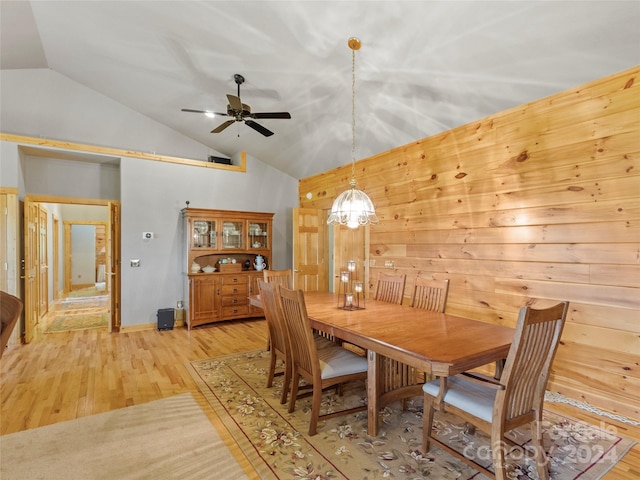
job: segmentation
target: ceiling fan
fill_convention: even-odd
[[[287,112],[274,112],[252,113],[250,106],[241,102],[240,97],[240,86],[245,80],[243,76],[235,73],[234,78],[238,91],[237,96],[227,94],[228,104],[226,113],[215,112],[189,109],[181,109],[185,112],[202,113],[209,116],[223,116],[232,117],[232,120],[227,120],[211,131],[211,133],[220,133],[234,123],[244,121],[244,123],[258,132],[267,137],[273,135],[274,133],[253,120],[255,119],[290,119],[291,115]]]

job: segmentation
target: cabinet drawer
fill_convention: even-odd
[[[223,295],[221,298],[221,302],[223,307],[228,306],[232,306],[236,305],[239,306],[248,304],[248,297],[244,295]]]
[[[221,278],[221,283],[224,285],[240,285],[247,284],[247,276],[245,275],[239,274],[241,275],[222,275]]]
[[[222,285],[221,289],[221,293],[223,296],[228,295],[237,295],[248,296],[248,285],[245,283],[238,285]]]
[[[249,304],[244,305],[228,306],[222,306],[222,317],[227,318],[237,316],[244,316],[248,315],[249,311]]]

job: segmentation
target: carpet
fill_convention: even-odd
[[[236,480],[248,478],[191,394],[184,394],[168,398],[8,435],[0,436],[0,478],[10,480],[41,480],[50,479],[81,480],[202,479]]]
[[[421,452],[423,407],[421,397],[411,400],[406,410],[401,410],[399,402],[384,408],[378,436],[370,437],[366,432],[366,411],[347,416],[340,416],[320,422],[317,435],[307,436],[311,398],[297,400],[295,411],[291,414],[279,402],[283,376],[278,377],[271,389],[265,388],[269,354],[264,349],[191,362],[189,370],[198,386],[263,479],[347,479],[368,480],[386,478],[413,480],[428,477],[435,479],[487,479],[483,475],[437,447],[433,447],[427,454]],[[617,435],[611,426],[600,428],[545,411],[545,446],[549,449],[552,480],[593,480],[601,478],[636,442]],[[438,436],[453,446],[487,465],[491,464],[488,437],[481,432],[468,436],[461,420],[452,415],[437,412],[436,416]],[[323,411],[336,410],[366,402],[364,382],[345,386],[342,398],[329,391],[323,398]],[[535,466],[523,458],[522,449],[514,449],[508,460],[508,478],[523,480],[537,478]],[[530,442],[529,429],[515,431],[511,438],[524,448]]]
[[[109,313],[98,313],[72,314],[74,315],[56,313],[51,320],[45,329],[45,333],[51,333],[68,331],[73,330],[79,330],[103,327],[107,327],[110,317]]]
[[[55,301],[50,310],[57,311],[90,310],[88,309],[101,310],[105,310],[108,306],[108,295],[97,295],[99,296],[77,297],[68,297]]]
[[[94,286],[88,287],[76,290],[73,290],[66,295],[68,297],[72,297],[76,298],[81,297],[87,297],[91,296],[106,295],[104,284],[97,284]]]

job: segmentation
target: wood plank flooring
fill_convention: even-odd
[[[184,393],[191,392],[207,414],[250,478],[259,478],[198,390],[185,367],[186,362],[225,354],[262,348],[266,346],[267,328],[263,318],[219,323],[194,329],[189,333],[185,327],[167,331],[150,330],[111,334],[102,329],[96,329],[43,335],[31,344],[11,347],[5,351],[0,362],[1,388],[0,434],[6,434],[51,424]],[[548,404],[549,408],[586,421],[597,424],[604,420],[627,436],[640,440],[640,428],[597,417],[567,405]],[[605,478],[630,480],[640,478],[640,447],[636,446]]]

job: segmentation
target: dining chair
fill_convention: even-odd
[[[532,434],[533,454],[539,479],[544,480],[548,478],[546,456],[542,442],[542,417],[544,396],[550,368],[559,342],[567,314],[569,302],[562,302],[554,306],[543,309],[533,309],[527,306],[520,309],[513,340],[500,380],[468,372],[449,377],[442,377],[423,385],[424,402],[423,451],[428,452],[432,442],[492,478],[505,480],[505,457],[506,443],[513,444],[504,435],[512,429],[529,424]],[[434,410],[451,412],[471,424],[490,434],[494,473],[433,436]]]
[[[423,309],[437,312],[444,313],[448,294],[449,284],[449,280],[436,280],[420,276],[417,276],[413,286],[410,302],[411,307]]]
[[[392,275],[381,273],[379,273],[376,281],[373,298],[375,300],[397,304],[402,304],[404,294],[406,279],[406,275]]]
[[[292,288],[293,285],[292,280],[292,269],[278,270],[272,270],[264,269],[263,272],[263,277],[265,282],[272,283],[277,283],[282,285],[288,288]]]
[[[266,321],[267,321],[270,350],[270,358],[269,369],[267,375],[267,388],[273,387],[273,381],[276,376],[284,375],[280,404],[285,404],[287,400],[290,388],[292,363],[291,350],[282,313],[277,301],[276,294],[276,283],[270,283],[258,278],[257,283],[260,294]],[[316,334],[314,340],[318,349],[321,349],[334,344],[331,340],[320,335]],[[283,362],[283,370],[276,372],[278,358]]]
[[[303,291],[299,289],[289,289],[277,284],[276,289],[278,301],[285,323],[292,355],[292,367],[291,374],[292,380],[291,393],[288,412],[292,413],[295,409],[300,379],[304,379],[312,385],[312,405],[308,435],[312,436],[316,434],[319,420],[366,410],[366,405],[335,411],[331,411],[321,415],[320,410],[323,390],[329,387],[338,386],[350,381],[367,379],[367,360],[360,356],[334,343],[330,343],[324,348],[317,348],[315,337],[308,316]]]
[[[269,370],[267,376],[267,388],[271,388],[275,375],[284,375],[283,384],[280,403],[285,405],[290,387],[291,371],[291,350],[289,346],[284,322],[281,316],[276,297],[276,284],[259,279],[257,281],[263,307],[263,309],[268,328],[270,357]],[[284,362],[284,368],[282,372],[275,373],[278,357]]]
[[[19,319],[23,309],[23,304],[20,299],[4,291],[0,291],[0,357],[2,356],[7,346],[12,333]]]

